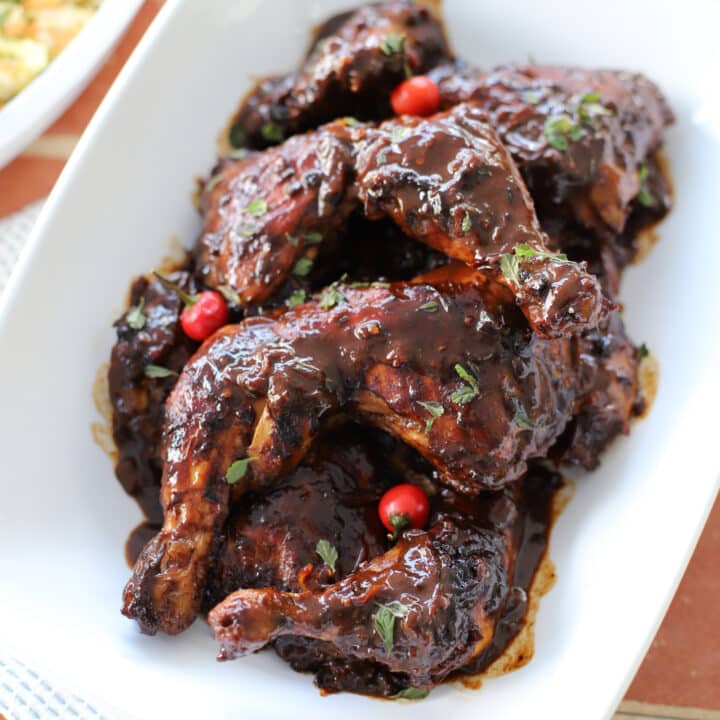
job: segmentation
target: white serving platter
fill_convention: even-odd
[[[105,0],[85,27],[48,67],[23,90],[0,110],[0,169],[8,163],[58,118],[80,93],[96,72],[119,40],[140,6],[143,0]]]
[[[627,272],[622,295],[631,336],[648,344],[661,363],[660,389],[651,414],[609,451],[600,470],[579,479],[575,496],[557,524],[551,543],[559,581],[543,602],[538,619],[535,660],[518,672],[485,682],[479,692],[445,685],[421,703],[390,703],[349,695],[321,697],[308,677],[293,673],[270,652],[224,665],[214,662],[215,642],[202,621],[180,637],[144,637],[119,613],[121,589],[129,573],[123,558],[124,537],[141,516],[115,480],[109,460],[92,439],[89,425],[98,418],[90,394],[97,369],[108,357],[114,334],[110,325],[121,310],[130,277],[154,267],[169,252],[173,235],[189,246],[200,224],[189,199],[194,177],[212,167],[217,135],[253,76],[291,69],[301,56],[312,24],[352,3],[329,0],[168,0],[86,131],[51,196],[0,305],[0,643],[117,717],[156,718],[399,718],[475,717],[487,720],[601,720],[610,716],[644,653],[684,569],[717,488],[720,457],[717,449],[720,351],[720,250],[716,214],[720,205],[720,101],[715,74],[720,64],[717,5],[689,0],[678,13],[676,3],[658,1],[561,2],[449,0],[444,7],[452,43],[460,54],[481,65],[525,60],[639,69],[658,81],[669,96],[679,121],[667,138],[678,202],[648,260]]]

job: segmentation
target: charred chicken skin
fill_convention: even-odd
[[[527,458],[545,454],[569,421],[575,399],[571,344],[567,339],[545,340],[530,332],[505,288],[459,267],[457,281],[444,270],[439,281],[381,287],[357,288],[340,284],[330,289],[333,295],[303,305],[275,320],[254,318],[220,331],[202,346],[183,371],[167,402],[164,443],[165,455],[161,497],[166,516],[163,529],[142,553],[125,593],[125,611],[147,631],[179,632],[192,622],[200,606],[209,560],[228,508],[229,488],[224,475],[235,460],[251,458],[244,478],[232,488],[234,495],[265,488],[296,464],[308,448],[325,417],[343,410],[396,436],[428,458],[438,470],[440,480],[466,493],[503,486],[524,474]],[[427,402],[438,403],[445,409],[426,433]]]
[[[344,115],[370,120],[381,119],[390,115],[389,93],[409,73],[422,74],[449,56],[442,26],[427,9],[405,0],[395,0],[377,5],[369,5],[335,19],[322,30],[314,47],[300,70],[287,76],[265,79],[249,94],[231,125],[230,136],[233,146],[260,149]]]
[[[351,210],[360,202],[369,219],[390,218],[410,237],[473,267],[490,267],[510,287],[535,332],[549,336],[576,332],[596,326],[605,309],[600,284],[581,266],[551,254],[537,219],[531,198],[510,155],[478,109],[470,103],[428,119],[405,117],[374,127],[349,127],[339,121],[226,167],[205,198],[205,225],[200,240],[200,267],[206,283],[216,287],[229,283],[247,304],[263,302],[290,272],[307,272],[325,235],[332,238],[342,229]],[[528,252],[515,272],[498,272],[503,258],[513,256],[519,246]]]

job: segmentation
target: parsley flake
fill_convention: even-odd
[[[268,212],[268,207],[267,202],[263,199],[254,199],[244,208],[244,212],[250,215],[255,217],[259,217],[263,215]]]
[[[219,183],[223,180],[225,175],[225,171],[222,171],[217,174],[211,177],[205,184],[203,190],[205,192],[212,192]]]
[[[517,412],[513,418],[513,422],[519,427],[526,430],[530,430],[535,428],[535,424],[531,421],[528,418],[524,413]]]
[[[337,304],[345,299],[344,295],[335,287],[331,285],[324,290],[321,296],[319,304],[320,308],[324,310],[329,310],[336,306]]]
[[[422,311],[427,312],[433,313],[438,311],[439,306],[437,301],[431,300],[419,306],[418,310]]]
[[[638,172],[638,179],[640,187],[637,197],[639,203],[646,207],[652,207],[656,201],[648,186],[648,180],[649,170],[646,163],[642,163],[639,167]]]
[[[636,356],[638,360],[642,360],[649,356],[650,352],[646,344],[642,343],[641,345],[637,347],[636,352]]]
[[[469,213],[466,212],[462,220],[461,229],[464,234],[470,231],[472,227],[472,221]]]
[[[293,308],[305,302],[307,295],[306,291],[303,289],[298,289],[293,292],[286,301],[289,308]]]
[[[520,280],[519,275],[519,262],[517,257],[513,254],[504,254],[500,260],[500,267],[501,271],[506,278],[514,283],[519,284]]]
[[[408,127],[403,125],[393,127],[391,134],[391,141],[393,144],[397,144],[406,138],[411,134],[412,130]]]
[[[451,401],[457,404],[467,404],[474,398],[479,395],[479,386],[477,381],[471,374],[467,372],[463,366],[459,364],[455,364],[454,369],[458,376],[467,383],[451,394]]]
[[[581,126],[573,122],[569,116],[565,115],[560,115],[547,118],[545,123],[543,132],[549,144],[555,149],[561,152],[568,151],[570,142],[576,142],[585,133]]]
[[[306,245],[314,245],[319,244],[323,241],[323,237],[321,233],[316,231],[305,233],[304,238]]]
[[[147,364],[144,369],[144,375],[149,378],[165,378],[178,375],[178,373],[168,368],[153,364]]]
[[[389,697],[393,699],[420,700],[425,698],[429,693],[428,689],[423,689],[411,687],[408,687]]]
[[[129,308],[126,315],[126,322],[129,327],[135,330],[140,330],[144,328],[146,324],[147,318],[144,312],[144,298],[141,298],[138,304]]]
[[[444,409],[441,403],[433,401],[418,401],[418,404],[426,410],[431,416],[425,423],[425,434],[429,433],[433,424],[436,419],[444,414]]]
[[[241,299],[238,293],[229,285],[225,284],[218,287],[217,289],[225,299],[229,303],[240,306],[242,303]]]
[[[310,272],[313,266],[313,260],[303,257],[298,260],[293,266],[292,273],[298,276],[302,277],[307,276]]]
[[[249,464],[258,458],[250,456],[245,458],[234,461],[229,467],[225,475],[226,482],[230,485],[234,485],[246,475]]]
[[[386,604],[379,604],[379,608],[373,617],[374,627],[384,644],[386,651],[389,653],[392,649],[394,642],[394,633],[395,619],[407,617],[408,612],[408,608],[397,600]]]
[[[502,256],[500,260],[500,269],[507,279],[517,284],[520,282],[519,273],[521,264],[533,258],[542,258],[552,260],[559,262],[568,262],[567,254],[561,253],[550,253],[536,250],[527,244],[520,244],[514,247],[512,254],[507,253]]]
[[[286,236],[287,241],[293,246],[296,247],[299,245],[299,237],[291,235],[290,233],[287,233]]]
[[[393,33],[386,36],[383,40],[380,47],[383,53],[388,56],[391,56],[395,54],[404,52],[406,38],[405,34]]]
[[[235,148],[228,153],[226,157],[236,160],[244,159],[248,154],[247,148],[242,147],[238,148]]]
[[[264,139],[269,142],[279,143],[284,140],[284,134],[281,126],[274,122],[266,122],[261,128],[261,134]]]
[[[334,545],[325,539],[321,539],[317,542],[315,550],[317,554],[329,568],[334,575],[336,571],[336,562],[338,558],[338,552]]]

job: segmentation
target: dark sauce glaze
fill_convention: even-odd
[[[657,88],[640,76],[614,72],[542,67],[502,68],[483,74],[451,59],[439,24],[408,2],[394,0],[375,29],[376,8],[336,15],[318,28],[304,68],[291,76],[262,81],[240,109],[233,126],[233,143],[260,148],[275,142],[264,133],[269,122],[287,136],[349,112],[368,119],[382,119],[390,113],[385,97],[404,69],[392,53],[378,52],[378,38],[397,28],[407,32],[405,61],[414,73],[433,68],[445,108],[469,98],[477,103],[512,153],[530,190],[548,248],[565,252],[599,278],[608,297],[616,296],[624,267],[639,255],[638,235],[664,216],[672,203],[668,174],[656,156],[662,129],[673,117]],[[471,498],[433,486],[438,472],[413,450],[380,431],[350,425],[333,429],[346,419],[337,415],[323,430],[300,465],[282,477],[280,488],[264,492],[261,483],[236,503],[212,552],[211,579],[203,600],[205,612],[238,588],[269,587],[287,591],[319,590],[359,569],[391,547],[374,512],[382,489],[401,480],[421,483],[433,493],[431,526],[456,521],[478,528],[504,528],[513,554],[509,578],[496,584],[503,600],[497,604],[492,641],[470,661],[431,682],[479,674],[500,657],[526,623],[531,586],[546,552],[559,476],[532,462],[526,475],[495,493],[480,492]],[[429,179],[433,169],[423,156],[424,136],[411,137],[405,149],[397,126],[416,122],[392,121],[360,150],[360,176],[379,172],[388,158],[403,170],[385,189],[361,176],[358,194],[372,223],[350,207],[355,197],[339,213],[344,189],[331,186],[333,167],[325,179],[307,187],[325,187],[329,217],[335,222],[319,247],[308,251],[315,264],[307,277],[269,277],[296,259],[286,245],[264,266],[256,265],[261,284],[273,291],[260,301],[231,309],[233,321],[256,315],[277,317],[292,292],[318,290],[345,274],[356,280],[407,280],[442,265],[446,248],[431,239],[457,233],[466,216],[443,214],[439,234],[432,227],[434,212],[425,217],[402,187],[402,174],[417,160]],[[160,528],[160,431],[174,378],[148,383],[142,372],[149,361],[179,371],[197,347],[178,332],[179,301],[141,278],[133,285],[131,305],[143,298],[149,310],[147,327],[135,334],[122,316],[109,377],[114,409],[113,433],[119,450],[117,477],[149,517],[127,539],[126,558],[133,563]],[[577,371],[584,395],[579,399],[564,388],[566,405],[576,402],[572,420],[548,455],[554,459],[595,468],[602,448],[648,405],[638,393],[636,352],[615,314],[562,350],[581,358]],[[297,670],[315,673],[317,685],[325,692],[349,691],[387,697],[413,684],[410,677],[375,661],[359,660],[316,638],[286,636],[274,641],[275,650]],[[542,279],[529,288],[532,302],[551,285],[561,308],[581,297],[592,326],[599,316],[597,289],[566,282],[569,264],[555,263],[560,276]],[[543,130],[547,118],[566,113],[584,123],[584,135],[563,154],[549,146]],[[514,192],[498,184],[495,198],[470,215],[472,235],[497,220],[491,214],[522,195],[523,182]],[[209,262],[183,266],[178,281],[189,289],[218,285]],[[340,551],[336,576],[317,563],[315,544],[319,537],[331,538]],[[597,88],[610,112],[577,119],[578,97]],[[278,346],[297,341],[297,351],[335,364],[330,348],[280,333]],[[351,174],[346,138],[362,134],[348,124],[335,134],[346,173]],[[414,366],[428,351],[423,334],[418,349],[394,347],[390,353],[406,353]],[[257,183],[276,187],[303,163],[291,160],[276,177]],[[431,458],[469,443],[444,439],[425,453]],[[645,165],[651,204],[637,202],[641,166]],[[375,341],[372,333],[343,349],[356,357]],[[301,210],[300,229],[312,232],[319,216]],[[301,156],[310,177],[319,174],[311,147]],[[291,393],[306,391],[306,377],[297,387],[282,376],[278,383]],[[378,379],[380,390],[397,389],[399,378]],[[458,380],[433,364],[427,375]],[[231,177],[240,166],[223,161],[217,166]],[[346,384],[352,373],[337,361],[336,372]],[[521,281],[527,284],[537,260],[523,267]],[[253,377],[250,395],[255,396],[266,378]],[[353,401],[349,407],[359,414],[377,412]],[[288,426],[279,431],[283,444],[298,428]],[[539,228],[533,212],[524,227],[537,234]],[[516,237],[497,249],[508,253],[519,241]],[[348,95],[346,84],[355,72],[357,87]],[[301,332],[317,333],[321,324],[311,322]],[[214,503],[223,493],[212,487],[207,492]],[[448,165],[448,156],[435,157],[437,168]],[[520,327],[517,317],[499,324]],[[209,427],[223,425],[223,418],[210,419]],[[339,286],[350,300],[353,287]],[[441,269],[432,282],[446,282]],[[537,331],[545,328],[526,313]],[[402,231],[431,245],[410,240]],[[316,71],[331,68],[325,78]],[[396,163],[392,153],[405,153]]]
[[[384,553],[393,546],[376,520],[376,499],[387,485],[411,479],[433,489],[429,467],[422,458],[384,434],[353,426],[346,426],[323,437],[309,457],[277,490],[256,499],[249,509],[239,509],[229,521],[208,597],[208,609],[236,588],[272,587],[297,592],[311,587],[317,590],[358,570],[358,561]],[[507,547],[514,567],[511,577],[493,570],[493,592],[499,599],[494,635],[489,645],[466,666],[446,676],[445,680],[479,672],[493,662],[516,636],[524,624],[533,577],[545,553],[552,517],[552,501],[561,483],[558,475],[536,465],[514,489],[498,494],[488,493],[472,499],[445,489],[434,491],[429,527],[446,522],[461,522],[488,533],[498,548]],[[413,683],[404,672],[391,672],[384,663],[358,659],[338,651],[332,644],[307,637],[289,636],[274,641],[275,651],[297,671],[314,673],[318,687],[325,692],[349,691],[385,697],[391,696]],[[314,553],[315,543],[322,537],[335,541],[340,557],[337,576],[332,578]],[[300,490],[304,488],[302,513],[292,511]],[[367,535],[365,542],[357,543],[357,528]],[[270,554],[262,549],[270,542],[279,550]],[[337,510],[329,512],[319,499],[323,498]]]

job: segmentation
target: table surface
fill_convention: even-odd
[[[720,556],[720,498],[715,503],[695,552],[664,620],[616,715],[617,720],[636,718],[675,718],[679,720],[720,720],[720,617],[718,599],[720,595],[720,574],[717,561]],[[160,7],[162,0],[146,0],[125,36],[89,86],[65,114],[20,156],[0,171],[0,218],[5,217],[46,196],[50,191],[80,135],[120,69]]]

